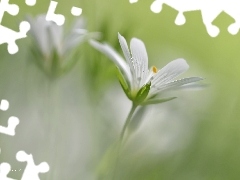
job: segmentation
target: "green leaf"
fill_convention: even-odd
[[[155,99],[147,100],[147,101],[142,103],[141,105],[145,105],[156,104],[163,103],[174,99],[178,97],[169,97],[169,98]]]
[[[132,99],[129,87],[127,83],[120,70],[118,68],[117,72],[117,76],[121,85],[121,86],[125,93],[127,97],[131,100],[132,100]]]
[[[134,103],[139,104],[141,104],[146,98],[150,90],[151,84],[151,82],[147,84],[142,87],[138,92],[134,101]]]

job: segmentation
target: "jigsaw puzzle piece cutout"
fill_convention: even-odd
[[[240,2],[238,1],[236,1],[230,0],[230,2],[228,1],[223,4],[224,9],[223,7],[224,12],[234,19],[235,21],[234,23],[230,24],[228,28],[228,32],[233,35],[235,35],[239,32],[240,26],[240,10],[239,12]]]
[[[151,4],[150,8],[152,12],[156,13],[160,13],[162,9],[162,3],[160,1],[156,0]]]
[[[210,4],[209,2],[208,6],[206,5],[202,7],[205,7],[201,9],[201,11],[203,22],[209,35],[212,37],[216,37],[220,33],[220,29],[216,26],[212,24],[213,22],[222,11],[222,8],[220,7],[214,7],[214,4]]]
[[[0,5],[0,24],[2,21],[2,19],[5,12],[7,12],[11,15],[14,16],[18,14],[19,12],[19,7],[15,4],[9,4],[9,0],[1,0]]]
[[[175,20],[175,24],[177,25],[181,25],[185,24],[186,20],[185,15],[184,17],[183,12],[179,12]]]
[[[3,99],[4,100],[1,100],[0,106],[0,110],[4,111],[8,110],[9,106],[9,102],[8,101]]]
[[[21,31],[17,32],[12,30],[4,26],[0,25],[0,44],[7,43],[8,45],[8,52],[11,54],[16,54],[14,53],[18,52],[18,46],[17,46],[15,41],[19,39],[21,39],[27,37],[27,33],[30,29],[30,24],[26,21],[24,21],[20,23],[19,30]]]
[[[225,6],[221,3],[224,1],[210,1],[204,0],[200,1],[184,0],[180,1],[170,0],[155,0],[151,5],[151,9],[154,13],[158,13],[161,12],[163,4],[165,4],[169,6],[178,11],[178,14],[175,20],[175,24],[179,25],[183,25],[186,21],[185,16],[182,14],[185,12],[200,10],[202,15],[203,22],[209,35],[213,37],[216,37],[219,33],[220,31],[218,27],[212,24],[213,22],[222,11]],[[230,30],[234,29],[233,25],[231,28],[230,26]]]
[[[229,33],[233,35],[235,35],[239,32],[240,24],[236,22],[234,23],[230,25],[229,24],[228,31]]]
[[[14,179],[7,177],[8,174],[11,170],[11,165],[8,163],[4,162],[0,164],[0,180],[17,180],[15,179]]]
[[[38,173],[44,173],[48,172],[50,168],[49,167],[48,163],[44,162],[40,163],[39,165],[35,165],[32,154],[28,154],[24,151],[18,151],[16,155],[16,159],[20,162],[27,162],[27,164],[23,174],[21,180],[40,180]]]
[[[34,6],[36,4],[36,0],[25,0],[25,3],[29,6]]]
[[[131,4],[136,3],[139,1],[137,0],[129,0],[129,1]]]
[[[74,16],[80,16],[82,13],[82,9],[77,7],[73,6],[71,10],[71,14]]]
[[[0,125],[0,133],[2,133],[8,135],[13,136],[15,135],[15,131],[16,127],[19,123],[19,119],[16,117],[13,116],[9,118],[8,121],[8,127],[4,127]]]
[[[52,1],[51,0],[50,5],[48,9],[48,11],[46,16],[46,20],[48,21],[52,21],[54,22],[59,26],[63,25],[65,21],[65,17],[63,15],[59,14],[55,14],[55,10],[57,6],[58,2],[54,1]]]

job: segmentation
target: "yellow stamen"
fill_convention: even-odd
[[[157,73],[158,69],[154,66],[153,65],[152,70],[154,73]]]

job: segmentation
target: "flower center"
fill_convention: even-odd
[[[152,69],[153,73],[157,73],[158,71],[157,67],[153,66]]]

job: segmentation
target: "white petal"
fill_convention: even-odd
[[[178,80],[173,81],[166,84],[164,84],[159,86],[155,86],[151,87],[153,88],[153,91],[150,93],[153,94],[157,93],[161,91],[168,90],[168,89],[177,87],[191,83],[196,82],[204,79],[200,77],[187,77],[189,78],[185,78]]]
[[[88,33],[86,29],[84,29],[86,24],[85,19],[80,17],[81,18],[76,19],[72,25],[71,31],[68,34],[64,39],[63,48],[63,54],[65,54],[69,52],[72,49],[78,45],[86,40],[85,37],[87,33]]]
[[[62,48],[63,55],[67,53],[71,50],[72,50],[77,46],[87,40],[86,37],[86,35],[72,34],[70,34],[64,38],[63,49]]]
[[[165,84],[171,81],[178,76],[184,72],[189,68],[189,66],[185,60],[180,58],[180,59],[173,60],[160,70],[157,73],[154,77],[153,82],[152,80],[152,85],[158,86],[164,84]]]
[[[127,63],[128,63],[130,70],[130,72],[132,75],[131,87],[134,89],[138,89],[139,86],[137,81],[136,74],[133,61],[132,56],[130,53],[127,43],[124,37],[119,33],[118,32],[118,36],[119,42],[121,47],[125,58]]]
[[[155,73],[153,69],[155,68],[153,66],[150,70],[146,70],[148,71],[148,75],[147,76],[144,80],[143,84],[140,85],[143,86],[145,84],[150,83],[148,82],[152,80]]]
[[[89,41],[92,46],[98,50],[103,53],[111,59],[124,74],[126,77],[128,82],[132,83],[132,76],[130,72],[129,66],[127,64],[123,59],[112,47],[107,44],[102,44],[96,41],[92,40]]]
[[[72,50],[76,47],[85,42],[90,40],[91,39],[99,39],[101,36],[102,35],[98,32],[88,32],[87,30],[83,29],[78,29],[74,31],[73,31],[64,39],[63,48],[63,54],[65,54]]]
[[[40,43],[41,48],[44,55],[48,56],[50,55],[52,50],[53,44],[49,37],[49,26],[53,23],[51,22],[46,21],[46,16],[44,15],[41,16],[37,17],[38,34],[38,40]]]
[[[131,54],[130,54],[128,46],[126,41],[124,37],[120,35],[122,34],[118,33],[118,37],[119,41],[121,47],[125,58],[129,65],[131,64]]]
[[[49,41],[49,36],[48,27],[50,22],[47,22],[45,19],[45,15],[40,15],[33,19],[31,17],[27,17],[29,22],[31,26],[30,32],[35,40],[37,45],[38,45],[40,50],[44,55],[48,56],[50,54],[51,50],[51,43]]]
[[[76,19],[76,20],[72,26],[71,30],[72,29],[73,32],[75,29],[85,29],[86,27],[86,22],[84,18],[80,18]]]
[[[146,50],[144,43],[140,40],[136,38],[133,38],[130,43],[130,47],[132,55],[132,61],[135,71],[136,79],[139,80],[139,84],[144,81],[148,73],[148,58]]]
[[[63,41],[63,26],[59,26],[55,24],[52,23],[49,27],[50,35],[50,40],[52,40],[52,43],[55,50],[57,50],[58,53],[62,55],[63,53],[62,49],[64,48],[62,47]]]

